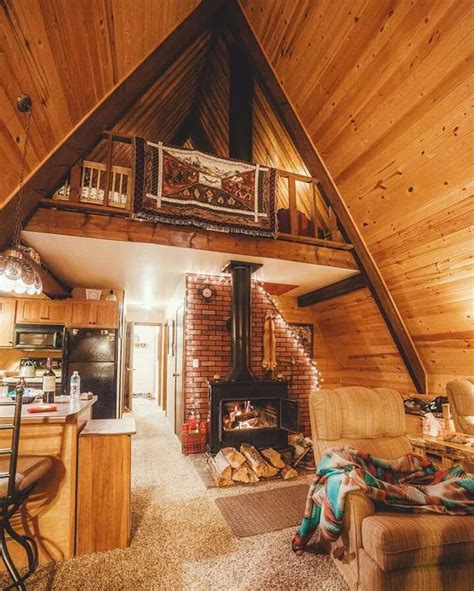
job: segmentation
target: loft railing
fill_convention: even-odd
[[[131,138],[105,133],[102,145],[92,152],[89,158],[75,165],[71,170],[63,185],[49,197],[42,201],[49,206],[86,211],[107,213],[107,215],[129,215],[131,207],[133,186]],[[337,219],[332,208],[327,203],[323,196],[317,179],[288,171],[278,170],[277,184],[278,238],[288,240],[318,244],[323,243],[337,248],[348,249],[352,246],[345,243],[338,226]]]

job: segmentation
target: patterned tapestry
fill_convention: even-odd
[[[159,143],[153,143],[137,137],[135,141],[135,185],[132,217],[136,219],[185,225],[192,225],[216,231],[239,233],[276,238],[276,222],[275,191],[276,171],[267,167],[221,158],[197,151],[169,147]]]

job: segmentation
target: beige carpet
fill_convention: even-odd
[[[304,511],[308,490],[308,484],[286,487],[282,487],[263,492],[253,492],[218,498],[215,501],[234,534],[238,537],[246,537],[296,526],[300,523]]]
[[[215,498],[242,493],[240,486],[229,489],[206,489],[188,459],[181,455],[179,444],[170,431],[162,414],[149,401],[136,401],[135,406],[138,432],[133,445],[133,512],[132,519],[133,539],[129,549],[94,554],[39,568],[28,584],[29,591],[221,591],[292,590],[299,591],[347,591],[346,586],[329,557],[307,553],[304,557],[295,557],[290,547],[294,527],[245,538],[235,537],[214,502]],[[274,481],[259,487],[261,491],[293,484]],[[5,587],[6,579],[0,577],[0,586]]]

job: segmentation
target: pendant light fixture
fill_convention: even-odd
[[[27,149],[29,140],[32,102],[30,97],[25,94],[18,98],[17,107],[19,111],[26,114],[25,140],[23,149],[20,173],[19,189],[15,214],[15,224],[12,239],[12,247],[0,253],[0,292],[8,292],[18,294],[39,295],[42,291],[42,281],[21,244],[21,236],[23,216],[23,188]]]

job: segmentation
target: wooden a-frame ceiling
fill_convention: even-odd
[[[472,18],[469,0],[396,3],[389,0],[343,0],[337,4],[330,0],[239,0],[242,7],[305,128],[322,155],[399,308],[427,368],[431,389],[441,393],[448,378],[472,373],[472,235],[473,203],[470,187],[472,127],[469,123],[469,79],[472,75],[469,34]],[[90,110],[200,3],[196,0],[84,2],[72,3],[61,0],[0,0],[0,162],[0,207],[15,191],[18,179],[24,119],[15,109],[16,96],[27,90],[35,104],[28,168],[33,171]],[[116,128],[128,133],[141,131],[169,142],[190,110],[197,109],[200,125],[217,153],[225,154],[228,146],[228,123],[226,117],[226,69],[222,59],[222,41],[209,34],[196,39],[178,67],[170,70],[118,123]],[[254,159],[301,172],[304,165],[269,106],[261,89],[257,87],[254,100]],[[350,356],[349,335],[339,325],[328,331]],[[379,361],[386,354],[382,344],[375,345],[368,334],[364,341]],[[338,298],[341,317],[355,307],[350,295]],[[357,373],[369,382],[373,365],[361,363]],[[159,99],[172,88],[174,100],[164,102]]]

